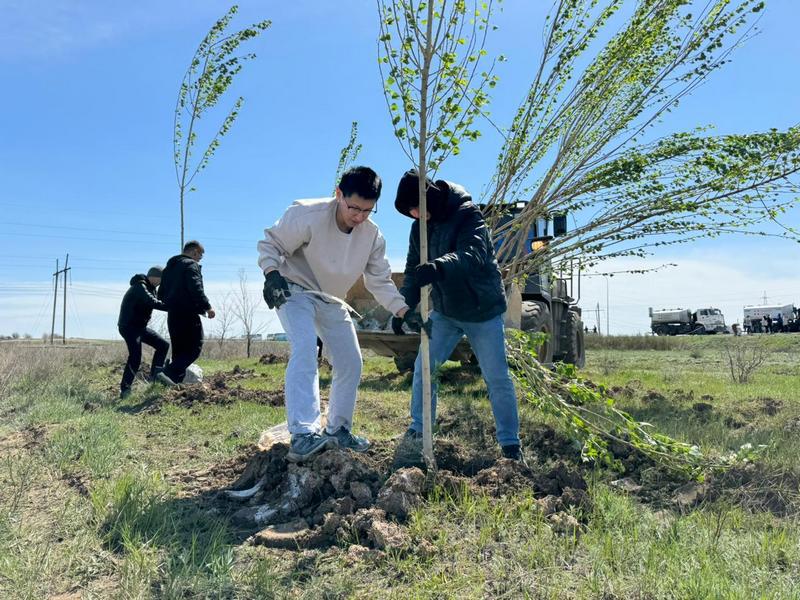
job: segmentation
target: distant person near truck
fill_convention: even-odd
[[[288,426],[291,437],[288,459],[297,463],[331,447],[338,447],[364,453],[369,447],[369,440],[353,433],[353,417],[362,369],[362,357],[354,325],[343,299],[355,282],[363,277],[366,287],[383,307],[398,319],[413,325],[414,317],[392,280],[384,239],[377,225],[369,218],[376,208],[382,185],[380,178],[371,168],[362,166],[349,169],[342,176],[333,198],[299,200],[293,203],[276,223],[265,230],[265,238],[258,242],[258,263],[264,274],[264,298],[269,307],[274,309],[288,337],[291,352],[285,375],[285,395]],[[333,370],[326,428],[322,427],[320,405],[317,339],[323,343]]]
[[[155,348],[150,373],[150,381],[154,380],[164,367],[164,363],[169,347],[169,343],[148,326],[153,310],[166,310],[166,306],[158,299],[156,293],[162,277],[162,267],[152,266],[146,274],[135,274],[130,281],[130,286],[122,300],[118,321],[118,329],[127,346],[128,356],[120,385],[120,396],[123,400],[130,394],[132,385],[141,363],[143,343]]]
[[[507,306],[501,275],[487,227],[480,209],[472,203],[470,194],[460,185],[442,180],[434,182],[427,179],[428,245],[427,261],[420,265],[419,177],[415,169],[404,173],[398,186],[395,207],[402,214],[414,219],[411,229],[402,294],[412,310],[420,301],[421,288],[430,284],[433,309],[431,316],[430,365],[435,370],[447,360],[462,337],[466,335],[478,361],[486,385],[496,425],[496,437],[505,458],[522,461],[523,457],[520,447],[518,405],[507,362],[503,316]],[[411,422],[403,441],[411,444],[418,443],[422,434],[422,358],[419,352],[414,367],[411,408]],[[436,388],[432,385],[432,417],[435,422]],[[399,323],[394,321],[395,333],[402,334]]]
[[[211,319],[215,318],[215,313],[204,291],[202,271],[199,261],[203,258],[205,249],[198,241],[192,240],[185,244],[182,253],[169,259],[163,271],[162,280],[158,293],[160,299],[165,303],[168,313],[167,321],[172,347],[172,360],[156,378],[167,386],[183,382],[187,368],[200,356],[203,344],[203,328],[199,315],[204,315]]]

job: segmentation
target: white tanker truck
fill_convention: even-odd
[[[656,335],[668,335],[691,334],[695,335],[724,333],[728,332],[722,313],[718,308],[701,308],[694,311],[687,309],[668,309],[654,310],[649,307],[649,315],[651,319],[651,330]]]

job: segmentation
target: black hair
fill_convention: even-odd
[[[184,253],[194,250],[199,250],[200,252],[204,252],[204,248],[199,241],[195,240],[191,240],[186,242],[183,248]]]
[[[345,198],[356,194],[367,200],[373,200],[377,201],[381,194],[382,182],[380,178],[375,171],[368,167],[364,166],[356,166],[347,170],[342,176],[338,186]]]
[[[419,175],[416,169],[412,169],[403,174],[399,183],[395,201],[395,208],[402,214],[406,216],[410,216],[410,209],[419,207]],[[445,187],[445,182],[438,182],[434,183],[430,178],[426,178],[426,199],[428,210],[432,215],[438,212],[439,207],[444,203],[446,196],[442,191]]]

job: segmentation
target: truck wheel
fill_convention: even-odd
[[[583,324],[578,313],[570,309],[567,314],[567,321],[566,325],[567,329],[566,341],[563,362],[575,365],[576,367],[581,368],[585,366],[585,353]]]
[[[540,363],[551,363],[553,359],[552,319],[549,307],[542,302],[534,301],[524,301],[522,304],[521,319],[521,330],[530,333],[544,333],[548,337],[538,349],[538,359]]]
[[[413,371],[416,358],[418,352],[411,352],[399,355],[394,357],[394,362],[399,373],[403,373]]]

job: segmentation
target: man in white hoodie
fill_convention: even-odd
[[[279,221],[265,230],[265,238],[258,243],[259,265],[265,275],[264,298],[270,308],[274,308],[290,342],[291,354],[286,370],[285,397],[289,430],[292,437],[287,459],[298,462],[335,445],[362,453],[369,448],[369,441],[352,433],[356,395],[361,376],[362,358],[353,322],[342,300],[355,282],[363,276],[365,285],[383,307],[414,329],[422,325],[418,313],[411,312],[391,279],[391,269],[385,254],[385,241],[377,226],[369,217],[374,212],[381,190],[381,179],[371,168],[361,166],[344,172],[333,198],[298,200],[289,207]],[[319,386],[316,337],[321,339],[327,349],[333,370],[327,424],[321,432]]]

